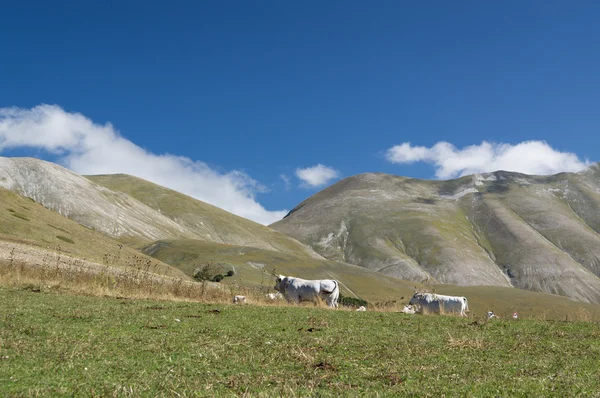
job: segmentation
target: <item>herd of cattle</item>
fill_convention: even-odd
[[[278,293],[270,293],[266,295],[269,300],[277,300],[284,299],[290,302],[298,303],[302,301],[313,301],[318,298],[324,301],[329,307],[337,308],[340,295],[339,282],[333,279],[315,280],[309,280],[288,276],[279,275],[276,280],[274,288]],[[410,300],[408,305],[403,308],[402,312],[410,314],[421,313],[454,313],[464,317],[469,310],[467,298],[460,296],[451,296],[432,293],[415,292]],[[246,296],[235,296],[233,302],[239,304],[246,302]],[[366,311],[365,307],[361,306],[356,311]]]

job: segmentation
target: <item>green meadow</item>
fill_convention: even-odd
[[[235,396],[258,397],[289,396],[416,396],[425,397],[456,396],[589,397],[600,396],[600,328],[596,322],[569,322],[538,319],[494,319],[409,315],[393,312],[330,310],[311,305],[295,306],[213,304],[193,302],[158,301],[76,295],[32,285],[0,287],[0,396],[12,397],[51,396],[144,396],[148,397]]]

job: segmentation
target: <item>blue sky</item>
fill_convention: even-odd
[[[594,1],[418,2],[384,1],[342,1],[66,2],[3,3],[0,20],[0,156],[30,155],[57,162],[81,173],[125,172],[158,182],[262,223],[272,222],[301,201],[340,178],[364,172],[382,172],[420,178],[446,178],[500,168],[540,174],[584,168],[586,161],[597,161],[600,144],[600,3]]]

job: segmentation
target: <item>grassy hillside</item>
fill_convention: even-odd
[[[600,306],[578,302],[559,296],[505,287],[483,286],[461,286],[442,284],[425,284],[389,278],[379,273],[356,266],[330,261],[304,258],[252,248],[229,245],[223,245],[191,240],[179,240],[175,241],[161,241],[144,249],[147,253],[178,268],[190,276],[199,265],[211,263],[225,269],[235,269],[234,277],[224,279],[222,284],[261,288],[265,291],[273,291],[274,281],[272,274],[283,274],[302,277],[307,279],[336,278],[342,282],[342,294],[353,297],[353,293],[372,303],[388,301],[395,301],[398,309],[407,304],[415,289],[431,290],[441,294],[446,294],[467,296],[472,314],[484,314],[491,310],[502,316],[510,316],[514,310],[527,316],[543,316],[552,319],[573,319],[584,312],[600,318]]]
[[[268,307],[105,299],[41,293],[12,289],[0,288],[0,348],[0,396],[82,395],[87,396],[379,396],[596,396],[600,388],[597,359],[600,355],[600,329],[597,324],[586,322],[556,322],[531,319],[485,321],[441,316],[412,316],[396,313],[336,311],[309,307]]]
[[[232,269],[236,272],[233,277],[224,279],[223,284],[239,284],[252,287],[262,287],[266,290],[273,291],[274,279],[273,274],[285,274],[310,279],[335,278],[342,282],[342,293],[353,297],[351,292],[367,300],[377,301],[398,299],[414,291],[414,283],[388,278],[378,273],[353,265],[330,261],[241,246],[219,244],[195,240],[158,241],[142,250],[151,256],[176,267],[190,276],[194,270],[203,264],[212,263],[225,269]]]
[[[88,179],[113,191],[124,193],[136,199],[187,229],[194,232],[196,238],[210,242],[247,246],[299,255],[306,255],[318,257],[311,249],[288,237],[271,229],[175,191],[132,176],[122,174],[110,175],[87,176]]]
[[[295,208],[287,217],[270,226],[310,245],[319,253],[330,259],[339,259],[403,279],[419,281],[426,279],[440,282],[479,285],[487,284],[510,286],[506,278],[481,247],[482,243],[472,232],[472,227],[457,200],[440,197],[438,185],[431,181],[422,181],[382,174],[367,174],[348,178],[318,193]]]
[[[151,258],[138,251],[123,245],[108,236],[85,227],[48,209],[32,200],[16,194],[0,187],[0,241],[8,242],[8,248],[11,242],[20,243],[60,253],[65,257],[69,256],[118,267],[131,267],[150,262],[158,267],[153,268],[159,273],[166,273],[188,279],[184,274],[166,264]],[[38,258],[39,265],[44,262],[44,258]]]
[[[566,173],[544,177],[502,172],[474,175],[448,181],[427,181],[382,174],[364,174],[347,178],[320,192],[300,204],[284,219],[270,226],[309,245],[326,258],[340,260],[408,280],[465,285],[483,285],[510,286],[563,295],[587,302],[600,303],[600,171],[597,165],[581,173]]]
[[[104,233],[132,247],[140,247],[160,239],[189,238],[254,247],[320,258],[312,249],[285,235],[263,226],[177,192],[135,177],[124,175],[96,176],[84,177],[53,163],[31,158],[0,158],[0,186],[32,199],[50,209],[87,227]]]

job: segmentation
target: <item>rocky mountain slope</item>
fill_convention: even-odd
[[[309,247],[285,235],[257,223],[232,214],[221,209],[178,192],[129,175],[121,174],[109,175],[86,176],[90,181],[107,188],[114,192],[124,193],[166,217],[194,235],[193,238],[214,243],[256,247],[262,249],[318,258],[322,258]]]
[[[469,176],[449,181],[428,181],[383,174],[362,174],[345,179],[304,201],[271,227],[310,245],[324,257],[358,265],[403,279],[463,285],[485,285],[508,286],[557,294],[588,302],[600,303],[600,167],[595,165],[580,173],[563,173],[552,176],[531,176],[503,171]]]
[[[139,247],[160,239],[198,239],[211,242],[234,244],[320,258],[312,249],[291,238],[273,230],[182,194],[135,177],[125,175],[93,176],[86,178],[53,163],[31,158],[0,158],[0,187],[30,198],[50,209],[83,225]]]

